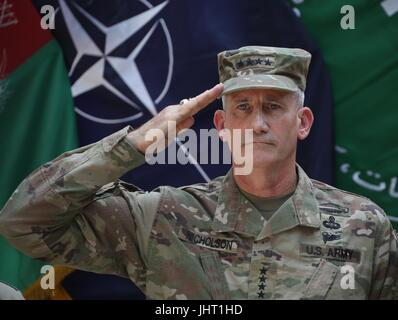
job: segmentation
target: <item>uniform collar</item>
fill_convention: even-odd
[[[247,200],[239,190],[234,180],[232,168],[223,179],[214,218],[214,230],[217,232],[234,232],[253,237],[257,240],[282,232],[297,226],[302,226],[316,228],[320,228],[320,214],[313,190],[313,186],[311,181],[302,168],[297,163],[296,168],[299,177],[296,189],[292,196],[275,212],[267,223],[262,216],[251,202]]]

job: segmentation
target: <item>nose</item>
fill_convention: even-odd
[[[269,128],[266,116],[262,111],[259,107],[253,115],[253,122],[252,126],[253,128],[253,132],[259,134],[268,132]]]

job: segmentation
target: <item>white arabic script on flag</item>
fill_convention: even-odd
[[[14,5],[7,0],[0,0],[0,28],[5,28],[18,23],[18,20],[12,10],[12,6]]]

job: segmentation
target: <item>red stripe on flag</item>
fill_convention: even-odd
[[[33,5],[30,0],[0,0],[0,57],[5,61],[0,61],[4,68],[2,72],[1,76],[6,76],[23,63],[32,55],[52,39],[51,31],[47,30],[43,30],[40,25],[41,17]]]

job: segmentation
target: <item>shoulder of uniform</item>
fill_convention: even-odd
[[[208,182],[203,183],[199,183],[177,187],[169,186],[162,186],[158,188],[163,195],[164,201],[167,201],[167,198],[171,197],[178,201],[186,202],[195,202],[200,199],[210,199],[215,200],[217,197],[222,184],[222,177],[218,177]]]
[[[136,203],[142,208],[148,208],[153,210],[160,201],[162,196],[162,187],[159,187],[151,191],[145,191],[141,189],[133,184],[125,182],[121,180],[117,180],[117,181],[109,183],[103,186],[96,192],[95,199],[105,201],[111,201],[109,205],[115,205],[115,203],[123,207],[128,207],[131,211],[131,204]],[[120,199],[124,198],[127,202],[121,202]]]
[[[389,220],[383,209],[367,197],[360,195],[328,185],[326,183],[311,179],[314,189],[314,193],[321,209],[330,210],[342,210],[342,212],[350,216],[350,219],[355,219],[371,221],[378,225],[389,225]]]
[[[310,179],[315,189],[325,193],[328,194],[328,192],[331,196],[335,196],[346,197],[348,201],[348,199],[352,198],[352,200],[358,200],[371,203],[377,206],[373,201],[366,197],[355,193],[340,189],[323,182],[314,179]]]
[[[178,189],[186,191],[191,191],[195,190],[206,193],[212,193],[220,189],[221,187],[224,176],[219,176],[208,182],[194,184],[180,187]]]
[[[169,213],[174,219],[178,219],[179,215],[183,216],[185,220],[189,217],[194,217],[196,222],[200,220],[204,222],[208,222],[216,207],[219,193],[222,183],[222,177],[217,178],[205,183],[198,183],[179,187],[165,186],[160,187],[162,195],[160,206],[164,213]]]

